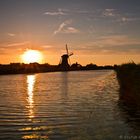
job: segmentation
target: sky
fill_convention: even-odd
[[[92,63],[99,65],[108,65],[119,64],[133,61],[139,64],[140,60],[140,0],[0,0],[0,63],[5,64],[13,62],[22,62],[21,56],[26,50],[30,49],[42,51],[43,57],[42,63],[57,64],[59,63],[62,54],[66,53],[65,48],[65,44],[68,44],[69,51],[74,53],[74,55],[70,57],[72,63],[78,62],[83,65],[87,64]]]

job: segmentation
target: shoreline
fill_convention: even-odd
[[[81,71],[98,70],[112,70],[115,68],[112,66],[98,66],[94,64],[92,64],[92,63],[85,66],[83,66],[77,63],[70,65],[72,66],[67,67],[67,69],[62,67],[59,65],[40,64],[36,63],[25,64],[17,63],[10,63],[12,64],[4,65],[0,65],[0,75],[4,75],[19,74],[31,74],[38,73],[55,72],[62,72],[77,71]]]
[[[60,72],[76,72],[74,71],[78,72],[79,71],[79,72],[84,71],[97,71],[110,70],[115,70],[113,69],[91,69],[93,70],[75,70],[61,71],[52,71],[40,72],[36,72],[22,73],[14,73],[4,74],[0,74],[0,76],[5,75],[14,75],[27,74],[27,75],[30,74],[28,75],[33,74],[45,73],[49,73]]]

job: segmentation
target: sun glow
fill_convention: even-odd
[[[41,63],[42,62],[43,56],[41,52],[36,50],[27,50],[27,52],[26,50],[22,56],[22,61],[25,63],[32,63],[36,62]]]

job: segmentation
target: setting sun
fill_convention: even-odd
[[[25,63],[32,63],[36,62],[41,63],[43,57],[41,52],[36,50],[27,50],[27,52],[26,50],[22,56],[22,61]]]

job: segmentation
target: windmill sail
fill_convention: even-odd
[[[66,45],[66,52],[68,56],[69,54],[67,44]]]

